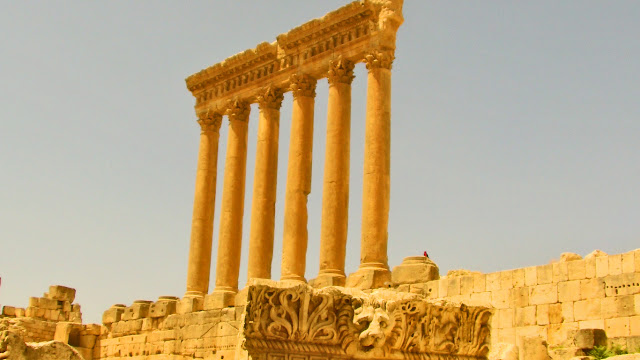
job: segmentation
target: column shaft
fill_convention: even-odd
[[[280,107],[283,97],[280,91],[269,88],[259,99],[260,114],[258,128],[256,158],[252,204],[248,273],[248,279],[256,278],[271,279],[271,266],[273,255],[274,231],[277,175]]]
[[[219,132],[222,115],[214,114],[210,116],[205,115],[198,121],[201,127],[200,141],[197,168],[189,257],[187,276],[186,296],[202,296],[208,292],[210,275],[213,225],[215,202]]]
[[[314,101],[316,80],[303,75],[292,77],[292,85],[294,98],[292,113],[292,119],[285,200],[283,250],[281,272],[281,279],[305,281],[306,254],[308,237],[307,228],[307,198],[311,188],[314,105]]]
[[[216,270],[216,280],[214,294],[228,294],[219,305],[224,306],[232,304],[231,295],[237,293],[241,248],[246,166],[249,108],[247,104],[235,100],[227,112],[229,116],[229,129],[224,174],[220,226]]]
[[[329,86],[327,130],[322,201],[322,214],[319,276],[315,281],[314,286],[320,287],[333,285],[344,286],[345,276],[344,272],[348,222],[349,197],[350,150],[351,107],[351,83],[353,79],[353,63],[343,59],[332,61],[328,76]]]
[[[364,162],[361,253],[360,269],[347,280],[347,286],[366,288],[383,287],[390,279],[390,273],[388,269],[387,256],[388,226],[390,187],[390,120],[391,98],[391,65],[394,54],[386,52],[376,52],[366,57],[368,72]]]

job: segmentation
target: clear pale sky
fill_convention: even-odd
[[[486,272],[545,264],[567,251],[584,255],[596,249],[615,254],[640,247],[640,1],[439,1],[405,0],[405,24],[399,29],[393,73],[391,210],[389,228],[389,264],[394,267],[405,257],[428,251],[443,273],[462,268]],[[192,98],[183,81],[187,76],[264,41],[274,41],[277,35],[342,5],[349,1],[59,1],[0,1],[0,252],[0,303],[26,307],[29,296],[41,296],[51,283],[76,287],[85,322],[99,322],[103,311],[113,304],[184,294],[199,135]],[[347,273],[357,270],[359,260],[366,69],[360,63],[353,86],[351,179]],[[327,93],[326,79],[318,83],[316,103],[307,279],[317,276]],[[273,278],[279,279],[291,98],[288,93],[282,108]],[[251,106],[244,233],[240,286],[245,281],[258,106]],[[226,119],[221,131],[219,169],[223,169],[227,130]],[[222,183],[218,181],[214,243],[216,249]],[[211,290],[215,275],[214,249]]]

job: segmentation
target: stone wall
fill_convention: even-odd
[[[492,343],[517,343],[520,337],[539,336],[546,340],[550,346],[561,344],[572,330],[595,328],[604,329],[609,338],[619,338],[640,336],[640,249],[622,254],[611,255],[595,252],[583,259],[572,257],[550,264],[484,274],[467,272],[462,272],[462,276],[449,275],[438,280],[408,285],[400,285],[398,289],[427,295],[429,299],[443,299],[472,304],[488,304],[496,309],[492,322]]]

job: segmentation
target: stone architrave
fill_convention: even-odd
[[[250,108],[248,104],[239,100],[235,100],[230,102],[227,112],[229,119],[229,128],[223,185],[220,227],[216,268],[216,278],[213,303],[215,307],[224,307],[232,305],[238,289],[238,280],[241,250],[245,184],[248,126]]]
[[[341,57],[331,61],[328,73],[329,90],[326,147],[322,200],[322,214],[320,256],[320,266],[318,278],[314,280],[313,285],[319,287],[335,285],[344,286],[346,277],[344,272],[348,223],[349,193],[351,108],[351,84],[354,78],[353,72],[354,63]]]
[[[291,132],[289,150],[287,178],[285,198],[283,250],[281,269],[281,280],[288,280],[305,281],[306,254],[308,237],[307,226],[308,215],[307,206],[307,198],[311,190],[313,133],[314,111],[316,79],[304,74],[294,74],[291,79],[291,87],[294,99],[293,104]]]
[[[283,100],[283,96],[280,90],[268,87],[258,99],[260,111],[258,130],[258,135],[252,204],[250,236],[248,275],[249,280],[253,278],[271,279],[271,266],[273,254],[274,232],[278,155],[279,130],[280,108]]]
[[[213,225],[215,202],[219,133],[222,115],[215,113],[201,115],[198,121],[201,128],[199,152],[197,167],[195,191],[188,267],[186,296],[202,296],[208,293],[211,266],[212,244]]]

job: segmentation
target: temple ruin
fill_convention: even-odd
[[[391,77],[397,32],[402,23],[402,0],[358,0],[278,36],[274,42],[264,42],[186,78],[187,87],[195,98],[195,111],[201,129],[185,296],[160,296],[157,301],[139,300],[130,305],[116,304],[104,312],[101,324],[83,324],[79,305],[74,303],[75,289],[54,285],[41,297],[30,298],[27,308],[4,306],[0,318],[0,359],[53,358],[76,359],[184,359],[325,360],[350,359],[569,359],[602,344],[640,345],[640,249],[615,256],[595,252],[584,258],[567,254],[557,263],[486,274],[467,271],[452,272],[441,278],[437,265],[427,257],[408,257],[391,271],[387,259],[387,230],[389,214],[390,171]],[[367,85],[360,268],[353,274],[345,274],[350,157],[351,89],[354,68],[363,62],[367,70]],[[308,235],[307,197],[310,191],[316,81],[328,78],[328,111],[322,201],[319,276],[308,281],[305,277]],[[272,279],[280,110],[286,92],[292,92],[293,102],[284,205],[284,234],[280,279]],[[247,287],[239,289],[248,133],[250,104],[259,104],[257,152],[250,215],[249,251]],[[224,170],[217,167],[219,136],[225,115],[229,126]],[[209,290],[213,237],[218,231],[215,288]],[[221,200],[219,229],[213,229],[215,201]],[[222,197],[215,194],[218,174],[223,173]],[[44,345],[29,344],[55,340]]]

